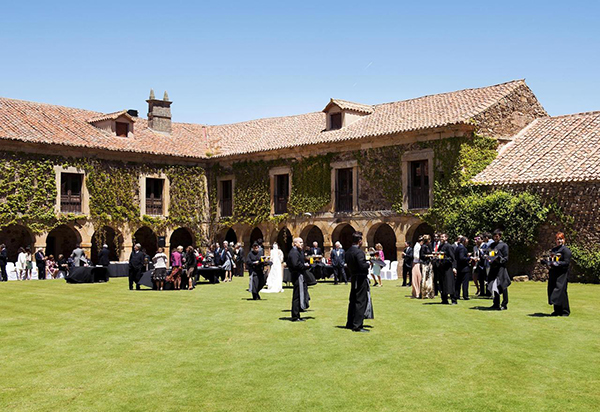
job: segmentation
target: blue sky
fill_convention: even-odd
[[[333,97],[371,104],[382,103],[466,88],[486,86],[524,77],[551,116],[600,109],[600,1],[498,1],[430,1],[412,2],[384,1],[223,2],[105,1],[92,6],[80,1],[40,2],[6,2],[0,10],[0,96],[44,102],[107,112],[135,107],[145,116],[149,89],[153,87],[158,97],[167,89],[172,101],[173,121],[216,124],[318,111]]]

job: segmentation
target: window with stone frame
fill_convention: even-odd
[[[129,132],[129,124],[124,122],[116,122],[116,135],[120,137],[127,137]]]
[[[152,178],[146,178],[146,186],[145,207],[147,215],[160,216],[164,215],[164,195],[163,191],[164,187],[164,179]]]
[[[289,174],[279,174],[275,176],[274,199],[274,213],[277,215],[285,214],[288,210],[289,190]]]
[[[231,217],[233,214],[233,184],[232,180],[223,180],[219,182],[221,186],[219,204],[220,202],[220,217]]]
[[[336,170],[336,195],[335,212],[351,212],[353,209],[353,168],[341,168]]]
[[[408,202],[409,209],[422,209],[430,207],[429,194],[430,193],[428,160],[409,161],[409,184],[408,191],[409,197]]]
[[[60,179],[60,211],[66,213],[80,213],[82,210],[82,196],[83,174],[75,173],[61,173]]]

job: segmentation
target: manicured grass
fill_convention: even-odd
[[[171,410],[292,411],[318,410],[335,411],[573,411],[598,410],[600,403],[600,286],[573,284],[569,286],[573,315],[568,318],[533,317],[529,314],[552,312],[546,304],[545,283],[512,284],[508,312],[481,311],[473,307],[492,305],[490,300],[476,299],[451,307],[408,298],[409,290],[392,281],[372,291],[376,319],[365,323],[372,326],[371,333],[359,334],[337,327],[345,324],[348,286],[325,283],[311,288],[312,301],[307,323],[293,323],[279,319],[288,316],[292,292],[263,295],[263,301],[248,301],[247,277],[229,284],[201,285],[193,292],[128,292],[126,279],[112,279],[108,284],[70,285],[61,280],[0,283],[0,410],[81,411],[167,411]]]

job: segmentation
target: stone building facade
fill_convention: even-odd
[[[7,207],[0,213],[0,240],[13,248],[27,244],[66,253],[77,242],[92,256],[101,239],[112,239],[113,259],[125,260],[134,242],[139,241],[151,252],[160,244],[168,248],[181,244],[205,244],[213,239],[243,242],[246,247],[260,237],[268,248],[277,241],[286,251],[293,237],[300,236],[309,244],[316,240],[328,253],[338,240],[347,248],[352,231],[363,231],[368,247],[382,242],[387,259],[399,259],[405,242],[432,230],[417,216],[437,200],[434,186],[454,176],[471,176],[459,159],[459,152],[480,138],[495,139],[500,149],[514,144],[514,136],[536,120],[548,115],[524,81],[517,81],[373,106],[332,99],[322,112],[215,126],[171,122],[171,102],[167,96],[158,101],[152,92],[148,101],[148,121],[127,110],[107,114],[9,99],[0,99],[0,138],[5,161],[34,156],[52,163],[55,195],[53,216],[41,219],[29,210]],[[102,199],[101,190],[108,176],[130,169],[135,181],[121,191],[127,199]],[[61,210],[70,198],[64,182],[79,187],[80,205],[75,215]],[[124,175],[113,184],[119,187],[130,181]],[[13,181],[14,175],[0,176],[0,188],[4,188],[2,180]],[[12,199],[15,187],[0,195]],[[101,229],[103,237],[93,236]],[[107,169],[105,163],[115,164]]]

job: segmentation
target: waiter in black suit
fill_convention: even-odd
[[[136,284],[136,289],[140,290],[139,280],[141,279],[145,266],[145,255],[141,249],[141,244],[137,243],[134,247],[134,249],[131,253],[129,259],[129,289],[133,291],[133,287],[134,281]]]
[[[461,287],[462,288],[463,300],[469,300],[468,288],[471,275],[471,258],[469,255],[466,247],[468,243],[468,239],[462,235],[455,250],[455,254],[457,274],[455,285],[455,296],[457,300],[460,296]]]
[[[300,316],[300,310],[306,310],[308,307],[308,289],[303,276],[305,269],[309,266],[306,261],[303,249],[303,241],[300,237],[293,239],[293,246],[288,255],[287,262],[287,266],[290,272],[291,278],[293,285],[293,292],[291,314],[291,320],[294,322],[305,321]]]
[[[366,261],[365,252],[361,249],[363,237],[361,232],[355,232],[352,236],[352,245],[346,253],[345,260],[351,276],[351,287],[346,328],[351,329],[356,332],[370,332],[363,328],[363,323],[369,304],[369,284],[368,275],[370,263]]]
[[[110,252],[108,248],[108,245],[104,244],[98,255],[98,265],[106,267],[108,267],[110,263]]]
[[[310,249],[310,255],[315,256],[322,256],[322,249],[318,247],[318,242],[314,241],[313,244],[313,245]]]
[[[38,280],[42,280],[46,279],[46,272],[45,257],[43,251],[44,250],[40,248],[36,251],[35,256],[36,265],[38,270]]]

